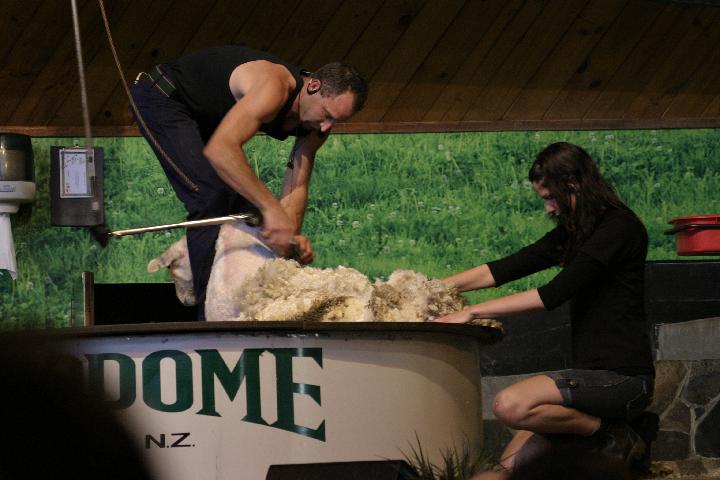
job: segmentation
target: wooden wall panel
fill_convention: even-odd
[[[57,45],[57,39],[63,37],[72,31],[71,16],[66,4],[62,5],[58,2],[42,2],[39,7],[34,11],[31,19],[19,33],[19,37],[5,58],[0,79],[0,98],[2,98],[2,109],[0,109],[0,124],[10,123],[13,113],[27,97],[27,93],[47,63],[52,57]],[[42,90],[43,95],[48,90]]]
[[[362,34],[345,57],[345,61],[363,73],[367,79],[371,79],[377,70],[382,66],[383,62],[395,44],[419,13],[426,2],[425,0],[386,0]],[[374,95],[371,88],[369,97]]]
[[[521,10],[526,0],[511,0],[506,2],[492,2],[498,4],[503,8],[495,16],[493,21],[479,24],[487,28],[478,30],[479,38],[475,46],[467,56],[463,56],[461,65],[457,72],[447,84],[422,119],[427,122],[444,121],[447,114],[460,106],[468,104],[482,90],[480,65],[494,46],[497,40]],[[488,8],[488,13],[495,11]]]
[[[720,127],[720,1],[630,0],[342,0],[154,0],[104,0],[124,72],[130,82],[139,71],[201,48],[226,44],[242,44],[264,49],[309,70],[338,59],[355,66],[370,80],[370,93],[366,109],[347,123],[336,126],[335,132],[516,130],[524,129]],[[83,125],[69,1],[5,0],[0,22],[0,130],[26,132],[36,135],[83,135]],[[94,134],[99,135],[137,135],[127,107],[128,102],[108,46],[96,0],[78,0],[87,86]]]
[[[74,31],[72,27],[70,12],[67,11],[68,28],[56,39],[54,48],[48,50],[50,56],[40,70],[26,86],[27,90],[22,94],[15,97],[19,102],[14,110],[7,109],[8,118],[4,120],[12,124],[48,123],[48,119],[54,110],[54,106],[66,97],[78,80],[77,60],[74,48]],[[91,0],[78,4],[79,31],[97,35],[100,27],[95,20],[97,16],[97,7]],[[99,47],[91,45],[83,49],[83,56],[93,56]],[[61,16],[58,23],[62,25]]]
[[[621,118],[639,91],[645,88],[657,72],[665,58],[676,48],[684,34],[691,25],[698,13],[697,9],[691,10],[676,4],[665,6],[637,45],[597,97],[591,106],[585,114],[585,119],[604,119]]]
[[[201,29],[208,11],[207,7],[201,2],[184,2],[172,6],[144,44],[142,50],[132,62],[122,65],[128,83],[132,82],[140,71],[148,71],[154,65],[165,59],[173,59],[181,55],[190,39]],[[97,106],[92,122],[97,125],[111,125],[119,123],[131,123],[126,91],[120,84],[116,84],[112,92],[102,101]],[[114,77],[119,77],[116,65]],[[120,119],[114,117],[121,114]],[[177,27],[182,24],[182,28]]]
[[[203,48],[215,46],[232,44],[235,37],[248,20],[255,9],[261,7],[263,0],[244,0],[240,3],[236,0],[218,0],[206,16],[201,28],[195,32],[182,53],[187,54]]]
[[[299,64],[321,34],[325,26],[333,16],[337,9],[337,0],[303,0],[302,1],[274,41],[269,50],[286,60],[295,64]],[[313,15],[306,15],[309,11]]]
[[[273,42],[284,26],[288,22],[300,3],[300,0],[264,0],[254,8],[250,16],[233,40],[232,44],[241,44],[264,50],[270,51]]]
[[[153,32],[162,27],[162,23],[173,3],[169,0],[156,0],[144,5],[134,2],[111,24],[116,43],[124,47],[117,52],[122,65],[131,65],[140,54],[144,46],[152,36]],[[110,95],[118,81],[118,75],[113,57],[109,48],[104,48],[87,61],[86,74],[88,89],[87,95],[89,105],[96,109],[103,105],[105,99]],[[79,84],[76,84],[68,96],[51,117],[51,121],[61,124],[69,124],[81,117],[81,111],[78,107],[81,96]]]
[[[720,91],[720,45],[716,45],[714,52],[707,58],[707,62],[703,64],[687,82],[683,88],[673,97],[671,103],[663,113],[663,118],[688,118],[701,117],[707,106],[714,99],[716,92]]]
[[[494,1],[484,2],[471,0],[466,2],[444,34],[405,86],[398,97],[383,117],[381,121],[421,121],[442,93],[444,89],[456,75],[467,59],[456,53],[473,51],[478,42],[476,36],[467,33],[474,31],[486,31],[497,18],[503,7],[503,2]]]
[[[703,111],[702,116],[704,118],[716,118],[720,117],[720,95],[716,95],[709,103],[706,109]],[[715,92],[719,91],[715,88]]]
[[[541,119],[545,112],[557,97],[574,73],[582,66],[587,53],[595,47],[626,4],[628,0],[592,0],[575,20],[566,34],[528,82],[523,86],[513,104],[508,109],[502,117],[509,120]]]
[[[327,23],[325,28],[300,63],[301,67],[311,70],[316,69],[325,64],[336,61],[344,61],[348,53],[376,15],[384,0],[365,0],[357,1],[342,2],[335,14]],[[361,71],[362,75],[367,73]]]
[[[544,1],[530,0],[523,3],[518,10],[512,9],[517,4],[511,4],[511,11],[506,12],[511,15],[508,23],[498,22],[493,27],[485,42],[481,45],[480,49],[484,54],[480,62],[475,65],[471,78],[464,82],[458,82],[459,92],[455,89],[450,90],[439,99],[438,103],[445,104],[449,96],[451,100],[440,119],[446,122],[461,121],[468,110],[478,96],[482,94],[492,78],[502,65],[507,57],[524,35],[528,28],[532,26],[542,11]]]
[[[502,118],[505,112],[520,93],[523,87],[549,56],[575,19],[582,10],[585,2],[574,0],[555,1],[546,4],[532,26],[526,30],[524,37],[517,44],[480,95],[474,99],[472,106],[463,116],[463,120],[497,120]]]
[[[717,49],[720,33],[716,20],[720,17],[720,10],[713,8],[707,8],[695,20],[691,28],[671,54],[667,56],[661,68],[641,94],[637,97],[624,113],[623,118],[654,118],[661,117],[672,101],[673,96],[688,82],[697,69],[701,67],[709,55]]]
[[[23,33],[28,27],[42,1],[38,0],[27,1],[21,0],[3,1],[3,11],[0,17],[0,59],[6,60],[12,50],[20,39]],[[0,80],[10,73],[8,69],[3,68],[0,72]]]
[[[383,117],[409,80],[417,70],[437,42],[440,37],[446,30],[462,7],[464,0],[447,0],[443,2],[428,2],[420,12],[407,30],[397,42],[381,67],[372,78],[374,89],[364,109],[358,117],[358,121],[368,121],[377,122]]]
[[[640,40],[647,28],[654,20],[658,13],[659,5],[657,1],[631,1],[619,15],[617,20],[598,45],[590,52],[584,65],[569,81],[566,85],[563,92],[550,107],[543,118],[552,119],[582,118],[607,83]]]

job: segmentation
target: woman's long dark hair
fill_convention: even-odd
[[[557,203],[559,210],[557,221],[568,232],[568,243],[565,250],[565,259],[573,255],[575,251],[593,232],[605,211],[612,208],[620,208],[629,210],[619,198],[613,187],[600,173],[596,164],[585,150],[571,143],[559,142],[550,145],[538,154],[529,172],[529,181],[538,183],[547,189]],[[575,195],[575,206],[572,205],[572,195]]]

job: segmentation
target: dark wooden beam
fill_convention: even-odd
[[[474,132],[524,131],[596,130],[666,129],[689,128],[695,129],[704,128],[720,128],[720,116],[700,118],[646,119],[612,119],[574,120],[465,121],[455,122],[362,122],[342,124],[335,127],[334,133],[339,134],[407,133]],[[3,133],[20,133],[35,137],[69,137],[81,139],[85,136],[83,126],[77,126],[4,126],[0,128]],[[93,137],[128,137],[139,136],[138,129],[134,126],[99,126],[92,129]]]

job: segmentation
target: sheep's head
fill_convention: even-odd
[[[175,285],[176,294],[179,300],[186,306],[191,306],[197,303],[193,287],[193,278],[188,254],[186,237],[184,235],[181,239],[174,243],[164,252],[160,256],[149,261],[147,267],[148,273],[155,273],[161,268],[168,268],[171,277]]]

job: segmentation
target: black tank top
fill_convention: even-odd
[[[303,85],[300,68],[281,60],[269,53],[242,46],[223,46],[205,49],[192,53],[172,62],[163,64],[162,69],[170,75],[176,87],[179,98],[187,106],[199,125],[203,136],[207,140],[225,115],[236,102],[229,86],[230,75],[237,66],[251,61],[264,60],[281,65],[287,68],[296,80],[296,87],[273,120],[260,126],[261,131],[276,139],[284,140],[290,135],[299,135],[308,134],[302,128],[288,132],[282,128],[286,116]]]

